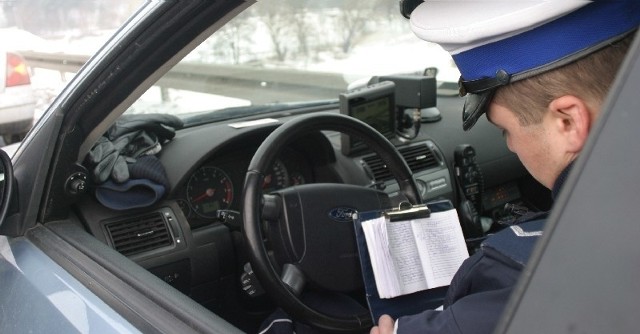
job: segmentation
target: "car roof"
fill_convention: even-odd
[[[601,119],[595,124],[590,138],[555,204],[544,233],[507,307],[496,333],[557,333],[561,332],[592,333],[636,333],[640,325],[640,317],[635,316],[640,295],[640,245],[640,224],[637,211],[640,182],[637,172],[640,161],[640,145],[636,143],[640,113],[637,93],[640,86],[640,40],[635,39],[604,106]]]

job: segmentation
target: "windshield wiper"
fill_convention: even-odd
[[[337,107],[338,103],[338,99],[329,99],[325,100],[320,100],[300,102],[293,102],[246,106],[225,108],[197,114],[183,118],[184,126],[194,126],[207,123],[254,116],[262,116],[266,114],[286,111],[290,114],[309,112]]]

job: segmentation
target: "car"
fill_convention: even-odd
[[[1,332],[200,333],[257,333],[268,316],[281,308],[295,320],[327,332],[367,332],[374,322],[368,311],[351,213],[433,202],[450,202],[457,210],[469,253],[473,253],[484,238],[500,230],[519,212],[551,210],[551,193],[535,181],[505,144],[501,133],[483,117],[469,133],[462,130],[460,114],[465,100],[457,95],[455,68],[442,50],[413,36],[394,2],[272,0],[256,1],[145,1],[85,64],[71,70],[64,59],[58,66],[76,73],[11,155],[0,149],[2,172],[0,211]],[[640,291],[636,278],[639,233],[633,208],[639,187],[635,172],[640,154],[633,140],[639,119],[636,92],[640,84],[639,41],[635,42],[609,98],[606,110],[552,210],[544,235],[497,329],[499,333],[635,331],[638,324],[634,306]],[[303,298],[311,294],[359,303],[360,308],[350,314],[329,314]],[[434,308],[442,302],[442,289],[430,297]]]
[[[36,105],[36,96],[31,84],[29,69],[23,57],[18,52],[5,50],[0,52],[0,63],[4,64],[0,69],[0,133],[6,145],[22,140],[33,124]]]

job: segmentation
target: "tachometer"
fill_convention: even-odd
[[[228,209],[233,199],[233,185],[230,179],[224,171],[219,168],[210,166],[206,166],[198,169],[189,179],[186,192],[189,203],[194,212],[205,218],[215,218],[216,210]]]
[[[285,188],[289,186],[289,178],[287,169],[283,162],[279,159],[276,159],[271,169],[269,174],[265,176],[263,183],[263,191],[267,193],[276,190]]]

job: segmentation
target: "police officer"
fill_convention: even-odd
[[[439,44],[451,54],[461,73],[460,92],[466,99],[463,112],[463,128],[468,131],[483,114],[502,131],[509,149],[516,153],[531,175],[557,195],[571,168],[572,163],[577,159],[598,116],[608,90],[633,38],[640,21],[640,2],[636,0],[592,1],[432,1],[426,0],[410,14],[411,27],[418,37]],[[394,319],[383,315],[371,334],[398,333],[492,333],[538,236],[542,234],[543,220],[533,220],[506,229],[487,239],[481,250],[465,261],[453,279],[441,311],[431,310]]]

